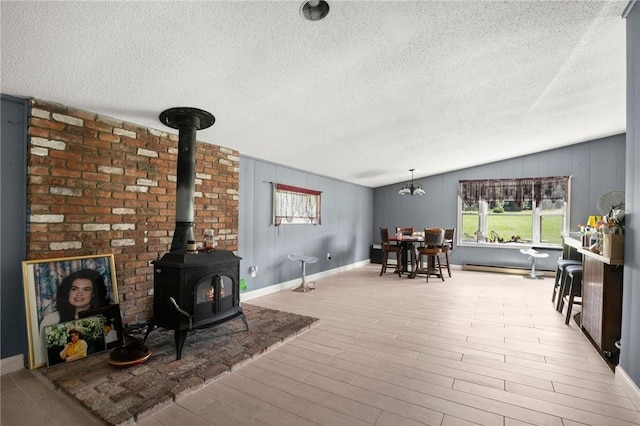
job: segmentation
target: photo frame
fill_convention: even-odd
[[[46,327],[76,319],[80,311],[101,308],[118,302],[114,254],[102,254],[86,256],[22,261],[28,340],[28,367],[32,369],[44,366],[47,360],[44,333]],[[84,291],[84,296],[78,295],[71,297],[72,283],[80,283],[84,285],[76,285],[75,292]]]
[[[46,348],[47,366],[50,367],[70,362],[74,362],[106,350],[105,338],[103,328],[103,318],[101,314],[80,319],[56,324],[44,327],[44,344]]]
[[[100,308],[83,311],[79,313],[79,318],[84,318],[97,315],[101,316],[103,323],[104,336],[107,349],[112,349],[124,345],[124,332],[119,304],[113,304],[108,306]]]

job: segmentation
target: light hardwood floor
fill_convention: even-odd
[[[455,270],[447,281],[399,278],[391,272],[380,278],[378,265],[368,265],[316,281],[316,291],[301,293],[285,290],[246,302],[253,304],[318,317],[320,324],[223,378],[138,421],[142,425],[348,425],[502,425],[640,425],[640,413],[617,384],[614,375],[573,321],[567,326],[562,315],[555,311],[551,302],[553,279],[531,281],[520,276]],[[29,371],[23,371],[2,376],[2,425],[62,424],[69,425],[96,424],[95,419],[35,378]]]

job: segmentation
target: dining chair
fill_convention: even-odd
[[[382,266],[380,274],[381,277],[385,273],[388,266],[395,266],[394,273],[398,273],[398,276],[401,277],[403,272],[402,253],[402,248],[398,245],[394,245],[390,244],[389,239],[389,232],[388,228],[380,227],[380,231],[382,254]],[[395,265],[388,265],[389,253],[395,253],[396,258]]]
[[[442,247],[445,258],[445,265],[447,269],[448,275],[449,277],[453,276],[451,274],[450,264],[449,253],[453,251],[454,244],[455,238],[455,228],[445,228],[444,238],[444,242]]]
[[[397,244],[401,246],[403,267],[403,272],[410,272],[410,267],[413,268],[415,257],[413,254],[413,243],[406,240],[403,239],[408,237],[412,237],[414,233],[414,227],[396,227],[395,235],[402,235],[403,241]]]
[[[416,248],[415,254],[417,258],[417,267],[414,272],[414,276],[417,274],[426,274],[426,282],[428,282],[430,275],[435,275],[440,277],[444,281],[445,279],[442,270],[442,266],[440,256],[443,252],[443,248],[445,232],[444,228],[426,228],[424,231],[424,245]],[[426,264],[424,258],[426,255]]]
[[[412,227],[396,227],[396,234],[400,234],[403,236],[412,236],[414,232],[414,228]]]

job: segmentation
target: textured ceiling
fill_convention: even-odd
[[[172,132],[158,121],[158,114],[169,107],[186,106],[205,109],[216,116],[214,127],[197,132],[199,140],[237,149],[242,154],[371,187],[409,180],[412,167],[417,178],[576,143],[626,131],[625,21],[621,16],[628,1],[395,1],[329,1],[331,9],[324,21],[310,22],[300,16],[301,1],[155,2],[17,2],[1,1],[1,93],[44,99]]]

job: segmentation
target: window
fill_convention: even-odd
[[[459,228],[463,230],[459,235],[461,243],[503,243],[525,243],[538,246],[560,246],[562,242],[562,233],[568,231],[570,177],[543,177],[539,178],[459,181],[459,215]]]
[[[273,183],[273,221],[274,225],[278,226],[282,224],[310,224],[319,225],[321,222],[321,191],[312,190],[288,185]]]

